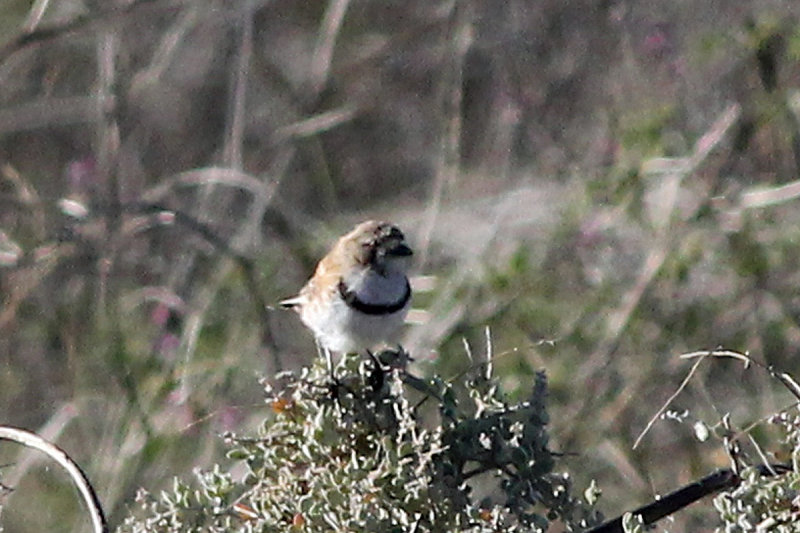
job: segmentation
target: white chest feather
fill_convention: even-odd
[[[407,277],[402,273],[391,273],[385,277],[373,272],[350,276],[339,290],[344,290],[359,301],[347,303],[341,292],[337,292],[329,305],[305,306],[301,313],[301,318],[312,329],[323,346],[338,352],[352,352],[374,347],[380,343],[393,343],[402,326],[410,303]]]
[[[398,272],[389,272],[386,276],[382,276],[371,270],[366,271],[345,281],[347,288],[354,293],[357,298],[364,303],[374,305],[390,305],[400,301],[406,297],[407,289],[407,279],[404,273]]]

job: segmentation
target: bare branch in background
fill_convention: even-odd
[[[89,512],[94,533],[105,533],[109,531],[99,498],[87,477],[78,464],[73,461],[63,450],[31,432],[22,429],[5,426],[0,426],[0,439],[19,443],[24,446],[38,450],[45,454],[62,466],[78,489]]]
[[[331,64],[337,36],[343,22],[350,0],[330,0],[322,22],[315,49],[312,56],[310,74],[309,72],[311,94],[317,96],[325,86],[330,74]]]
[[[462,124],[461,110],[463,95],[464,72],[466,55],[474,41],[473,11],[471,2],[455,2],[452,6],[450,32],[445,36],[449,39],[448,46],[450,53],[446,55],[445,73],[441,81],[441,137],[441,142],[435,166],[436,173],[430,199],[419,235],[419,265],[423,269],[427,262],[433,229],[436,224],[446,187],[454,187],[460,167]]]
[[[30,46],[80,32],[96,24],[105,24],[116,23],[132,14],[143,14],[150,8],[158,10],[180,7],[185,4],[185,0],[137,0],[122,7],[115,7],[81,16],[61,24],[48,27],[35,29],[21,34],[0,47],[0,64],[16,52]],[[27,24],[27,28],[38,26],[39,14],[30,19]]]

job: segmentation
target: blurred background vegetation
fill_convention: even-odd
[[[725,413],[741,429],[791,404],[791,396],[765,372],[726,360],[706,361],[635,451],[632,443],[690,370],[680,353],[723,346],[797,375],[800,345],[798,170],[800,159],[800,4],[780,0],[651,2],[627,0],[292,1],[280,0],[4,0],[0,7],[0,403],[3,423],[27,427],[58,443],[86,468],[114,524],[125,515],[139,486],[155,491],[197,467],[209,467],[222,458],[221,431],[253,429],[265,416],[259,377],[307,364],[316,356],[312,339],[293,315],[270,307],[299,288],[333,239],[366,217],[392,220],[404,228],[417,253],[415,315],[405,340],[419,374],[453,376],[469,365],[463,341],[483,355],[489,327],[496,368],[508,392],[529,390],[536,370],[546,369],[550,380],[553,443],[580,488],[595,478],[604,492],[600,507],[612,516],[728,463],[719,439],[698,442],[691,427],[697,420],[716,427]],[[0,450],[3,483],[16,489],[2,501],[5,531],[62,531],[82,527],[82,514],[64,479],[5,444]],[[696,531],[716,523],[712,511],[701,505],[669,525],[675,530]],[[768,425],[760,424],[750,434],[766,454],[783,452]]]

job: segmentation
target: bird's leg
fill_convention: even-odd
[[[330,349],[326,347],[327,348],[323,348],[327,365],[331,380],[336,383],[335,371],[333,361],[332,353]]]
[[[317,341],[318,356],[324,357],[329,375],[329,383],[326,385],[331,396],[335,401],[337,406],[342,407],[341,404],[340,389],[344,385],[336,378],[333,360],[332,351],[328,348],[323,346]]]
[[[383,366],[377,357],[371,352],[373,351],[367,349],[366,352],[372,361],[373,365],[373,369],[368,379],[368,383],[374,392],[378,392],[383,386],[385,377],[385,371]]]
[[[328,371],[330,377],[332,382],[336,382],[334,369],[333,364],[333,360],[331,351],[329,348],[322,346],[318,339],[315,339],[318,353],[318,356],[324,357]]]

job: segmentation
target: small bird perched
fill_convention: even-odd
[[[352,231],[340,238],[326,256],[319,262],[313,275],[297,296],[279,302],[283,307],[296,309],[305,325],[311,329],[320,345],[328,351],[350,353],[373,348],[378,344],[395,341],[410,306],[411,290],[406,273],[412,250],[406,243],[403,233],[395,226],[387,222],[367,221],[356,226]]]

